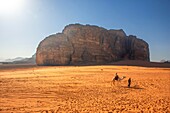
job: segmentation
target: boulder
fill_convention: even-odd
[[[97,26],[85,25],[76,24],[72,24],[67,26],[63,29],[62,33],[58,33],[47,37],[42,41],[40,43],[37,49],[36,56],[36,61],[37,65],[80,65],[101,64],[107,64],[116,61],[124,59],[137,60],[142,60],[149,61],[149,48],[148,44],[144,41],[133,36],[132,35],[128,36],[125,33],[122,29],[118,30],[108,30]]]

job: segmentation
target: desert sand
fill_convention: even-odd
[[[170,113],[170,68],[136,67],[138,66],[112,66],[103,65],[99,66],[47,66],[45,67],[41,66],[23,67],[0,68],[0,113],[53,113],[62,112],[79,113],[77,112],[86,113],[115,113],[119,112],[124,113]],[[126,76],[126,78],[120,82],[116,82],[114,86],[111,83],[113,76],[117,72],[119,76]],[[131,76],[132,82],[130,89],[126,86],[128,85],[127,81]]]

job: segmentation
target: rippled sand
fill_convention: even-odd
[[[125,113],[140,113],[144,112],[153,113],[170,113],[170,68],[150,68],[126,66],[85,66],[77,67],[73,66],[59,67],[55,66],[51,67],[37,67],[33,67],[25,68],[12,68],[7,70],[3,69],[0,70],[0,113],[10,113],[12,112],[16,113],[29,112],[46,113],[69,112],[94,113],[96,112],[101,113],[105,112],[114,113],[120,112]],[[111,85],[111,81],[113,77],[116,72],[121,76],[127,76],[121,83],[116,83],[115,85]],[[127,88],[127,81],[130,76],[132,79],[132,83],[131,88]]]

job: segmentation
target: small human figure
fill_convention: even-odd
[[[119,79],[119,77],[117,73],[116,74],[114,79],[117,80]]]
[[[128,87],[130,87],[131,83],[131,78],[129,78],[128,81]]]

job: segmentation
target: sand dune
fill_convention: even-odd
[[[7,70],[3,69],[0,70],[0,113],[9,113],[13,112],[16,113],[28,112],[37,113],[49,113],[66,112],[79,113],[77,112],[86,113],[93,113],[97,112],[106,113],[115,113],[119,112],[126,113],[156,113],[170,113],[170,68],[150,68],[130,66],[104,66],[79,66],[59,67],[55,66],[51,67],[40,67],[32,66],[34,67],[16,68],[12,68]],[[112,78],[116,72],[121,76],[127,76],[121,83],[116,83],[115,86],[111,85]],[[127,81],[130,76],[132,79],[132,83],[131,88],[127,88]]]

